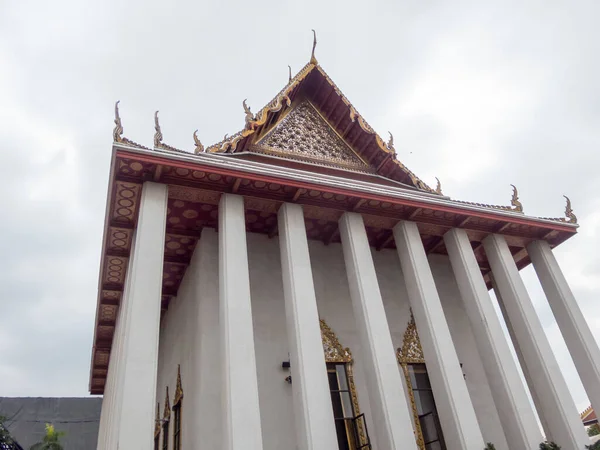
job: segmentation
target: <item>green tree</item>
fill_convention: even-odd
[[[29,450],[64,450],[64,447],[60,444],[60,439],[65,433],[60,431],[56,431],[53,425],[49,424],[46,424],[46,433],[41,443],[34,444]]]
[[[546,441],[541,443],[540,444],[539,449],[542,450],[559,450],[562,448],[555,443]]]
[[[12,448],[14,441],[8,430],[5,425],[7,418],[3,416],[0,416],[0,449],[8,448]]]
[[[494,445],[492,443],[488,442],[484,450],[496,450]]]
[[[600,427],[598,423],[596,423],[588,428],[587,431],[588,436],[594,436],[600,434]]]

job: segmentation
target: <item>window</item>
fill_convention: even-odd
[[[419,423],[423,438],[425,450],[446,450],[442,432],[429,379],[425,364],[407,364],[408,376],[417,411]]]
[[[174,417],[173,443],[173,450],[181,450],[181,435],[180,437],[181,431],[181,402],[173,407]]]
[[[341,363],[327,363],[327,369],[331,396],[338,443],[340,450],[353,450],[357,448],[356,443],[358,441],[355,423],[355,415],[346,369],[346,364]]]
[[[166,420],[163,425],[163,450],[168,450],[169,434],[169,422],[170,421]]]

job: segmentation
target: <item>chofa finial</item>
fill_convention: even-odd
[[[193,134],[194,141],[195,145],[195,154],[201,153],[204,152],[204,147],[203,145],[197,136],[197,131],[199,130],[195,130]]]
[[[313,40],[313,44],[311,56],[310,63],[316,65],[318,64],[318,62],[315,56],[315,51],[317,43],[316,32],[314,29],[312,29],[314,38]]]
[[[568,197],[564,195],[563,196],[566,200],[565,216],[566,216],[568,222],[571,223],[577,224],[577,216],[574,214],[569,197]]]
[[[389,135],[390,136],[387,144],[387,148],[391,150],[394,148],[394,139],[392,133],[388,131]]]
[[[117,101],[115,104],[115,120],[114,118],[115,127],[113,131],[113,141],[116,142],[122,142],[122,137],[123,129],[119,112],[118,106],[120,102],[121,101]]]
[[[441,183],[438,177],[435,177],[437,181],[437,183],[435,191],[438,194],[442,195],[442,192]]]
[[[246,104],[247,99],[244,99],[243,103],[243,107],[245,112],[245,123],[247,124],[253,120],[254,120],[254,115],[253,115],[249,106],[247,106],[247,102]]]
[[[292,79],[292,72],[291,67],[289,64],[288,67],[289,77],[288,82],[291,83]]]
[[[157,110],[155,113],[155,126],[154,143],[154,147],[159,147],[161,146],[163,137],[160,126],[158,116],[159,111]]]
[[[518,191],[515,185],[511,184],[513,188],[513,194],[511,200],[511,204],[513,208],[513,210],[519,212],[523,212],[523,206],[519,199],[518,195]]]

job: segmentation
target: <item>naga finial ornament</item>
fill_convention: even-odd
[[[196,129],[193,134],[194,141],[195,145],[195,154],[198,154],[204,152],[204,147],[197,135],[197,131],[199,131]]]
[[[394,149],[394,139],[392,133],[388,131],[389,135],[390,136],[387,144],[387,148],[391,150]]]
[[[247,106],[247,102],[246,104],[247,99],[244,99],[243,103],[243,107],[245,112],[245,122],[247,126],[253,119],[254,121],[254,115],[253,115],[249,106]]]
[[[116,142],[122,142],[123,138],[122,137],[123,129],[119,112],[118,106],[120,102],[121,101],[117,101],[115,104],[115,120],[114,118],[115,127],[113,131],[113,141]]]
[[[288,65],[289,72],[289,76],[288,83],[291,83],[292,79],[292,72],[291,67],[292,66]]]
[[[569,223],[572,223],[577,224],[577,216],[574,214],[569,197],[568,197],[564,195],[563,196],[566,200],[565,216],[567,217]]]
[[[441,183],[438,177],[435,177],[437,181],[436,190],[435,188],[435,193],[442,195]]]
[[[154,143],[154,147],[159,147],[161,146],[163,137],[160,126],[158,116],[159,111],[157,110],[155,113],[155,126]]]
[[[518,195],[518,191],[515,185],[511,184],[513,188],[513,194],[511,200],[511,204],[513,208],[513,210],[519,212],[523,212],[523,206],[519,199]]]
[[[317,43],[316,32],[314,29],[312,29],[313,33],[313,44],[310,62],[311,64],[318,65],[318,62],[315,56],[315,51]]]

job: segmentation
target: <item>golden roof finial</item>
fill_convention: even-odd
[[[577,217],[574,213],[572,208],[570,199],[567,196],[563,195],[563,196],[566,200],[565,216],[567,217],[569,223],[572,223],[577,224]]]
[[[390,149],[390,150],[394,148],[394,139],[392,133],[388,131],[390,137],[389,138],[387,145],[388,149]]]
[[[292,72],[291,67],[292,66],[288,65],[289,73],[289,77],[288,82],[291,83],[292,79]]]
[[[115,104],[115,120],[114,118],[115,127],[113,131],[113,141],[116,142],[122,142],[122,137],[123,129],[119,112],[118,106],[120,102],[121,101],[117,101]]]
[[[248,99],[244,99],[243,103],[243,107],[245,112],[245,123],[248,124],[253,120],[254,120],[254,115],[253,115],[249,106],[248,107],[246,102],[247,100]]]
[[[523,212],[523,206],[519,199],[518,195],[518,191],[515,185],[511,184],[513,188],[513,194],[511,200],[511,205],[513,206],[513,210],[519,212]]]
[[[159,111],[155,111],[155,126],[154,143],[154,147],[160,147],[162,142],[163,137],[160,126],[158,116]]]
[[[204,147],[203,145],[197,136],[197,131],[199,130],[195,130],[193,134],[194,141],[195,145],[195,154],[201,153],[204,152]]]
[[[442,192],[441,185],[440,181],[438,177],[435,177],[437,181],[437,185],[435,191],[438,194],[442,195]]]
[[[310,62],[311,64],[318,65],[318,62],[315,56],[315,51],[317,43],[316,32],[314,29],[312,29],[314,38],[313,40],[313,44]]]

